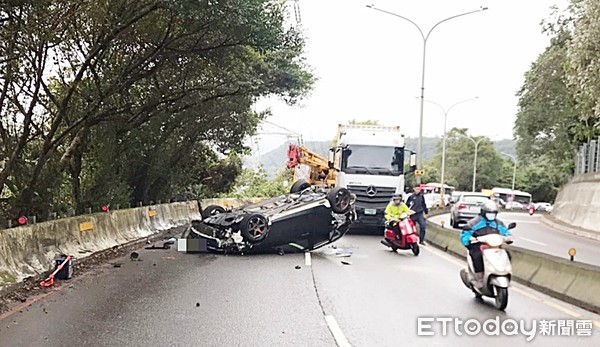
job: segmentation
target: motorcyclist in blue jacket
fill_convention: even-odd
[[[490,200],[485,202],[481,208],[480,215],[470,220],[463,228],[460,237],[462,244],[469,249],[469,253],[473,262],[476,278],[476,284],[479,288],[483,287],[484,268],[483,261],[483,256],[480,248],[481,243],[470,243],[471,237],[477,237],[492,234],[499,234],[505,236],[512,236],[509,230],[501,220],[497,219],[498,211],[498,207],[495,202]]]

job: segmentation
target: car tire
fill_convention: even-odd
[[[327,193],[327,198],[333,211],[334,212],[340,214],[347,213],[351,209],[351,205],[352,195],[348,189],[341,187],[336,187]]]
[[[451,221],[451,223],[452,227],[456,229],[460,228],[459,227],[458,221],[457,223],[453,218]]]
[[[220,206],[216,205],[210,205],[205,209],[203,210],[202,215],[203,219],[205,219],[214,215],[226,212],[224,208]]]
[[[292,186],[290,190],[290,192],[291,194],[298,193],[302,191],[311,187],[311,184],[305,180],[297,180]]]
[[[253,214],[246,214],[240,223],[240,231],[244,239],[248,241],[253,243],[258,242],[263,240],[267,237],[269,230],[269,226],[266,217],[261,214]]]

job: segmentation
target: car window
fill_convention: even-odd
[[[464,195],[463,195],[461,200],[462,202],[471,203],[482,203],[490,199],[489,198],[489,197],[484,196]]]

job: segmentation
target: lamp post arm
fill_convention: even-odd
[[[428,41],[427,40],[434,29],[441,24],[452,19],[467,15],[478,12],[482,11],[484,9],[478,9],[480,10],[476,10],[463,13],[459,14],[446,18],[442,20],[437,23],[432,27],[424,38],[425,41]]]
[[[425,35],[423,31],[420,27],[418,27],[420,26],[410,19],[401,15],[381,9],[378,8],[373,5],[367,5],[367,7],[380,12],[384,13],[403,19],[407,21],[413,25],[417,28],[423,40],[426,41],[426,39]]]

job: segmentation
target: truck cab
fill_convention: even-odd
[[[384,227],[384,211],[394,194],[403,194],[405,186],[405,140],[398,127],[355,125],[339,125],[336,147],[332,148],[330,155],[330,164],[337,172],[335,185],[349,189],[357,197],[355,206],[358,219],[354,222],[354,226],[371,227]],[[409,171],[414,171],[416,158],[411,151]]]

